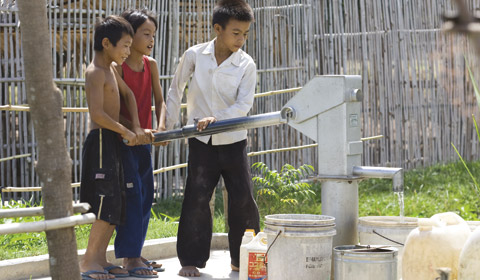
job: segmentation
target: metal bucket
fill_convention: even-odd
[[[379,279],[386,280],[397,280],[397,260],[398,250],[393,247],[377,247],[353,245],[347,245],[345,246],[338,246],[334,248],[334,280],[352,280],[350,279],[363,280]]]
[[[330,279],[331,273],[331,264],[333,236],[336,234],[334,217],[320,215],[298,214],[278,214],[266,216],[264,232],[267,234],[268,247],[267,252],[267,269],[268,279],[277,280],[283,280],[300,279],[305,280]]]

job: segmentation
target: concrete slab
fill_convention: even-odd
[[[17,259],[0,261],[0,280],[48,279],[50,279],[49,274],[48,255]],[[146,241],[141,255],[150,260],[157,260],[164,265],[167,271],[160,273],[160,278],[165,279],[188,279],[188,277],[181,277],[177,275],[180,265],[176,256],[176,237],[166,238]],[[207,264],[206,268],[201,270],[206,278],[191,277],[193,279],[238,279],[238,273],[231,272],[230,265],[230,258],[228,250],[228,238],[226,233],[214,233],[211,246],[212,251],[211,258]],[[121,259],[115,259],[113,246],[109,246],[107,250],[107,257],[114,265],[121,265]],[[83,257],[85,250],[78,250],[79,260]],[[132,279],[140,279],[138,278],[130,278]],[[129,278],[122,278],[123,279],[131,279]]]
[[[237,272],[231,271],[230,264],[230,256],[228,250],[212,250],[209,261],[204,269],[200,269],[201,275],[200,277],[182,277],[178,275],[178,271],[180,270],[181,266],[177,258],[175,257],[165,259],[155,260],[159,263],[162,263],[166,271],[158,273],[159,277],[154,279],[179,280],[193,279],[198,280],[216,280],[229,279],[238,280],[239,273]],[[117,279],[134,280],[138,280],[143,278],[128,277],[126,278],[119,278]],[[35,280],[50,280],[52,277],[44,277],[42,278],[32,278]]]

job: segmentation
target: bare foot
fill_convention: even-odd
[[[178,274],[181,276],[185,276],[190,277],[188,276],[199,277],[200,275],[200,273],[198,269],[194,266],[184,266],[179,272]]]
[[[123,265],[127,271],[128,270],[131,274],[132,273],[139,275],[156,275],[157,273],[150,268],[144,263],[140,257],[138,258],[124,258],[123,261]]]
[[[236,265],[231,264],[231,268],[233,272],[234,271],[238,272],[239,271],[239,267],[235,266]]]
[[[80,270],[82,274],[83,275],[88,276],[93,279],[99,279],[104,280],[113,279],[116,278],[112,275],[108,273],[104,272],[104,268],[99,264],[94,263],[85,261],[81,261],[80,264]]]

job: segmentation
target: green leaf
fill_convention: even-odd
[[[469,174],[473,181],[477,191],[478,193],[479,186],[475,178],[472,174],[470,170],[467,166],[465,162],[462,157],[453,143],[451,143],[451,144],[455,150],[455,151],[459,157],[465,168]]]
[[[179,220],[181,218],[179,217],[172,217],[167,215],[163,213],[160,213],[160,215],[165,217],[164,221],[167,222],[174,222]]]
[[[478,139],[480,139],[480,135],[477,123],[475,118],[473,114],[472,115],[473,120],[477,135]]]
[[[153,218],[154,222],[155,220],[159,220],[159,218],[157,214],[156,215],[155,210],[154,212],[152,207],[151,209],[151,214]]]
[[[476,97],[478,107],[480,108],[480,91],[477,84],[474,76],[471,70],[468,62],[466,58],[467,57],[464,57],[466,66],[469,73],[469,77],[470,77],[472,84],[474,88],[474,92]]]

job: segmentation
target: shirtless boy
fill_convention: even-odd
[[[95,54],[93,60],[87,68],[85,75],[86,81],[85,88],[89,111],[91,130],[85,142],[82,157],[81,202],[88,202],[91,206],[91,212],[96,214],[97,219],[92,226],[85,255],[79,264],[83,279],[114,279],[115,277],[128,276],[128,272],[119,268],[116,274],[104,270],[113,265],[106,260],[106,250],[116,225],[122,224],[125,219],[125,190],[122,162],[120,156],[120,148],[122,144],[122,138],[128,141],[128,145],[132,146],[138,144],[151,143],[153,136],[140,128],[135,98],[113,67],[112,62],[120,64],[128,57],[133,36],[133,30],[130,24],[123,18],[116,16],[109,16],[95,26],[94,45]],[[124,100],[132,118],[132,131],[128,129],[119,123],[120,103],[120,95]]]

